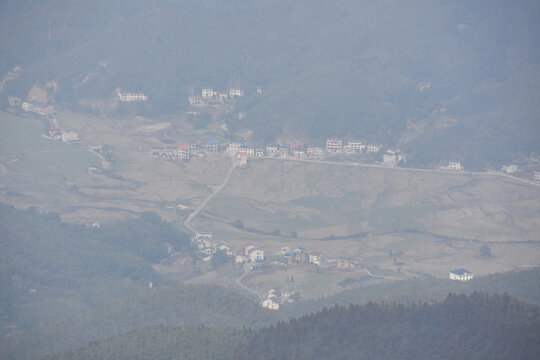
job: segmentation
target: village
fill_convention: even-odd
[[[189,161],[194,158],[204,159],[208,156],[226,156],[232,158],[236,168],[247,168],[250,161],[268,158],[277,158],[288,160],[331,161],[347,159],[364,164],[370,164],[392,168],[405,166],[408,157],[398,149],[394,149],[378,144],[370,144],[357,140],[349,140],[333,137],[327,139],[324,144],[267,144],[263,146],[255,146],[238,141],[228,142],[212,139],[205,141],[192,141],[171,146],[153,147],[149,153],[155,159],[167,161]],[[346,271],[363,270],[362,266],[350,257],[326,258],[324,254],[316,249],[305,249],[301,247],[282,247],[269,250],[252,243],[247,244],[239,249],[233,249],[226,242],[216,239],[215,235],[209,232],[197,232],[192,239],[193,243],[197,250],[197,256],[201,261],[210,262],[217,257],[226,258],[228,262],[241,266],[252,274],[256,274],[276,268],[297,267],[310,267],[317,270]],[[46,126],[44,137],[48,139],[81,146],[82,140],[75,131],[61,128],[56,116],[56,112],[52,106],[42,106],[10,96],[10,107],[13,112],[36,115]],[[209,105],[226,101],[243,96],[243,90],[239,89],[217,92],[210,88],[203,89],[200,97],[190,97],[190,104],[195,107]],[[294,302],[299,295],[287,289],[269,289],[261,305],[266,308],[276,310],[283,304]],[[148,101],[148,97],[141,93],[118,93],[117,100],[123,102],[131,102]],[[114,145],[87,145],[87,149],[106,157],[114,153]],[[472,279],[472,273],[464,269],[450,271],[450,279],[464,281]],[[446,165],[440,166],[438,170],[453,172],[465,171],[460,161],[450,161]],[[515,175],[520,170],[516,164],[506,164],[501,169],[502,174]],[[88,168],[88,173],[100,173],[111,168]],[[532,181],[540,184],[540,171],[533,171]],[[262,90],[258,88],[257,93],[262,95]]]
[[[192,240],[197,250],[197,255],[200,260],[210,263],[214,257],[226,257],[228,262],[244,268],[255,274],[265,271],[274,271],[270,268],[279,269],[293,266],[310,267],[318,271],[353,271],[361,266],[357,262],[347,257],[327,258],[322,252],[315,250],[308,250],[300,246],[296,247],[282,247],[265,252],[261,246],[251,243],[245,244],[242,249],[233,250],[226,242],[216,239],[211,232],[197,232]],[[291,291],[280,289],[270,289],[261,303],[263,307],[274,310],[279,309],[280,305],[295,302],[299,295]],[[294,282],[292,275],[287,281]]]

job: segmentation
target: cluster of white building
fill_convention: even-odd
[[[188,100],[191,106],[198,107],[207,105],[211,103],[219,102],[223,103],[225,101],[229,99],[233,99],[236,97],[242,97],[244,94],[243,90],[239,88],[231,88],[227,90],[223,91],[216,91],[212,88],[203,88],[201,91],[201,96],[189,96]]]
[[[80,144],[81,140],[78,135],[75,131],[64,131],[58,127],[52,126],[48,128],[48,135],[50,139],[56,140],[60,140],[66,143],[75,144]]]
[[[212,232],[198,232],[193,240],[193,241],[197,247],[197,253],[200,258],[204,261],[210,261],[215,254],[220,251],[227,255],[229,258],[233,258],[234,254],[228,244],[222,241],[214,241]]]
[[[169,147],[165,147],[153,148],[150,153],[157,159],[168,160],[188,160],[195,155],[200,158],[204,158],[207,153],[215,153],[219,151],[219,141],[215,140],[210,140],[203,146],[195,144],[185,145],[185,144],[177,146]]]
[[[294,303],[294,293],[285,291],[280,291],[273,289],[268,291],[266,298],[262,303],[262,307],[272,310],[278,310],[281,304],[290,303]]]

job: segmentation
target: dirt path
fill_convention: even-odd
[[[196,234],[198,232],[190,224],[193,219],[204,209],[210,200],[222,190],[226,186],[230,179],[235,168],[235,164],[234,159],[230,158],[231,165],[227,174],[223,182],[219,186],[215,187],[212,191],[197,207],[185,220],[184,223],[185,228]]]
[[[253,294],[259,298],[260,296],[257,292],[249,288],[243,284],[242,285],[242,281],[249,273],[249,269],[247,264],[244,264],[243,267],[243,272],[235,281],[236,285],[247,292]]]

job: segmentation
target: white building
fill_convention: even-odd
[[[248,257],[250,262],[264,261],[264,254],[263,250],[257,249],[251,249],[248,253]]]
[[[206,105],[205,104],[204,99],[201,97],[196,96],[192,96],[188,98],[188,99],[190,106],[198,107]]]
[[[323,149],[320,147],[309,147],[308,146],[307,151],[308,156],[317,157],[322,157],[323,155]]]
[[[373,153],[378,152],[380,151],[380,147],[375,145],[367,145],[367,147],[366,148],[368,153]]]
[[[540,182],[540,172],[536,171],[535,170],[533,177],[534,181]]]
[[[189,146],[185,145],[180,145],[178,148],[178,159],[184,159],[189,160],[191,155],[191,149]]]
[[[449,162],[448,169],[454,171],[459,171],[463,170],[463,168],[460,162]]]
[[[255,149],[255,156],[258,157],[263,157],[264,155],[264,149]]]
[[[119,96],[120,101],[127,102],[143,101],[147,101],[148,97],[145,95],[141,93],[118,93],[118,98]]]
[[[463,281],[467,281],[473,279],[473,274],[467,270],[465,269],[457,269],[449,272],[449,278],[452,280]]]
[[[273,310],[278,310],[280,305],[278,303],[271,299],[267,299],[263,301],[262,306],[262,307],[267,308]]]
[[[278,151],[278,147],[274,145],[267,145],[266,148],[266,152],[269,154],[276,153]]]
[[[334,138],[332,139],[328,139],[326,142],[326,151],[329,152],[341,152],[343,148],[343,141],[340,139]]]
[[[383,155],[383,163],[388,166],[395,166],[397,163],[397,158],[395,153],[389,151],[384,154]]]
[[[238,152],[242,144],[237,142],[233,142],[228,145],[228,150],[234,152]]]
[[[508,174],[514,173],[518,171],[518,169],[517,165],[513,164],[509,164],[511,165],[503,165],[501,170],[504,172]]]
[[[356,151],[360,151],[364,150],[365,146],[360,142],[349,142],[348,145],[351,149]]]
[[[62,132],[62,141],[68,143],[73,141],[74,140],[80,140],[76,132],[72,131]]]
[[[216,95],[215,91],[211,88],[204,88],[203,90],[202,88],[201,94],[202,98],[210,98]]]
[[[236,96],[243,96],[243,90],[242,90],[238,88],[232,88],[230,89],[229,90],[229,96],[233,97]]]
[[[196,240],[204,240],[202,239],[208,240],[212,240],[213,236],[214,235],[210,232],[198,232],[196,235]]]
[[[321,252],[317,251],[312,251],[309,255],[309,262],[319,266],[323,263],[324,259],[323,255]]]

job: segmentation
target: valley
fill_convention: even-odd
[[[217,124],[203,130],[196,130],[182,117],[155,119],[128,117],[114,120],[65,112],[59,115],[60,122],[79,133],[84,143],[80,146],[50,141],[40,136],[42,125],[38,119],[2,113],[2,133],[11,135],[2,144],[0,201],[21,208],[36,206],[42,211],[57,212],[64,221],[90,225],[129,219],[145,211],[153,211],[182,231],[187,221],[189,230],[212,233],[216,241],[223,241],[235,252],[242,251],[247,244],[255,244],[265,252],[264,269],[242,276],[242,284],[257,292],[261,298],[272,288],[283,289],[307,298],[332,294],[373,281],[380,282],[421,277],[447,278],[449,269],[464,267],[479,276],[539,266],[540,259],[540,187],[533,183],[498,173],[481,173],[386,167],[366,164],[283,158],[252,158],[246,167],[231,167],[233,161],[229,155],[217,153],[186,161],[163,161],[154,159],[149,152],[152,147],[173,142],[203,141],[224,136]],[[220,284],[235,287],[243,268],[231,263],[215,267],[199,259],[196,266],[201,273],[182,280],[194,284]],[[324,253],[325,264],[320,266],[285,263],[278,253],[284,247]],[[100,167],[104,159],[88,149],[88,145],[110,145],[113,149],[110,171],[88,172],[88,167]],[[156,267],[161,273],[173,279],[183,268],[173,260]],[[480,251],[481,246],[488,246],[492,256],[483,256]]]

